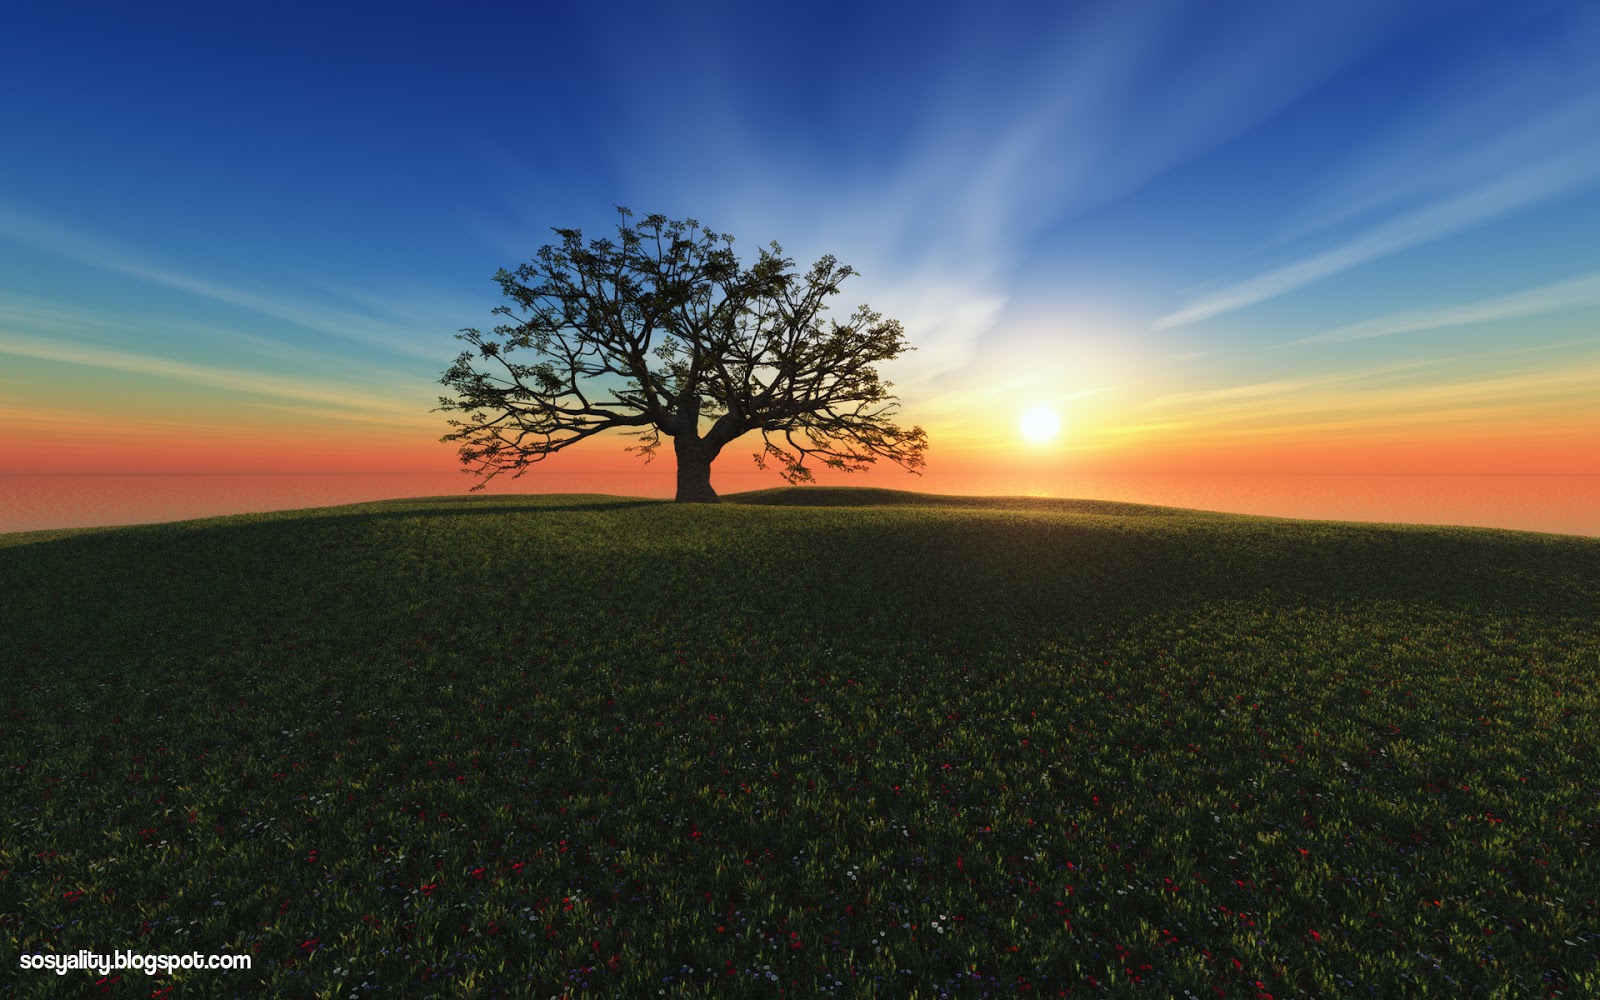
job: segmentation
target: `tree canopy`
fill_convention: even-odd
[[[621,207],[616,239],[585,240],[579,229],[553,229],[561,242],[542,247],[533,260],[494,276],[509,301],[492,311],[506,320],[488,334],[469,327],[456,335],[473,347],[461,353],[440,380],[457,394],[439,399],[441,410],[464,414],[441,440],[458,443],[462,464],[482,477],[475,491],[504,471],[520,477],[533,463],[604,431],[616,428],[638,440],[630,449],[649,461],[669,438],[678,461],[678,501],[716,502],[709,468],[725,446],[753,430],[762,438],[754,460],[792,484],[813,480],[813,465],[861,472],[881,458],[920,472],[928,440],[920,426],[904,430],[891,421],[899,406],[874,366],[910,350],[901,324],[862,305],[843,322],[827,315],[828,301],[854,271],[825,255],[802,275],[774,241],[746,268],[732,251],[733,237],[652,213],[634,226],[631,212]]]

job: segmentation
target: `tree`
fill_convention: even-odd
[[[884,457],[915,473],[923,467],[927,436],[919,426],[904,431],[889,420],[898,404],[873,366],[909,350],[900,324],[862,306],[843,324],[826,317],[827,300],[854,271],[825,255],[802,277],[774,242],[746,269],[732,252],[732,237],[701,229],[696,220],[674,221],[650,214],[635,228],[630,211],[619,207],[618,240],[584,240],[580,230],[555,228],[561,243],[540,248],[534,260],[494,277],[511,303],[492,310],[508,320],[488,334],[468,327],[456,336],[470,345],[439,380],[458,394],[440,398],[440,410],[465,413],[441,440],[460,443],[461,462],[482,477],[474,491],[508,469],[518,478],[535,462],[613,427],[641,441],[627,450],[651,460],[666,436],[674,443],[678,502],[719,502],[710,480],[711,465],[727,445],[752,430],[761,433],[758,468],[774,461],[790,484],[813,480],[810,459],[837,470],[860,471]]]

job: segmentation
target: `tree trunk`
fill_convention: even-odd
[[[677,503],[719,503],[720,499],[710,483],[710,467],[719,449],[714,449],[705,442],[685,433],[676,438],[674,443],[677,460],[677,493],[675,498]]]

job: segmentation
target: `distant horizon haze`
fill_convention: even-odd
[[[931,475],[915,482],[848,483],[831,476],[825,486],[860,485],[932,494],[1102,500],[1301,519],[1474,526],[1600,537],[1600,475],[1474,474],[1457,475],[1408,473],[1296,475],[1278,473],[1078,474],[966,478]],[[470,481],[454,473],[123,474],[0,475],[0,532],[150,523],[233,514],[299,509],[393,499],[466,495]],[[673,475],[606,477],[582,470],[558,475],[497,479],[479,495],[602,494],[670,499],[674,489]],[[716,484],[723,496],[781,486],[768,476],[731,476]]]

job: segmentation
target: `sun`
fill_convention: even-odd
[[[1020,430],[1023,437],[1030,442],[1040,444],[1050,441],[1056,436],[1060,428],[1060,421],[1058,416],[1051,408],[1040,406],[1029,410],[1021,417]]]

